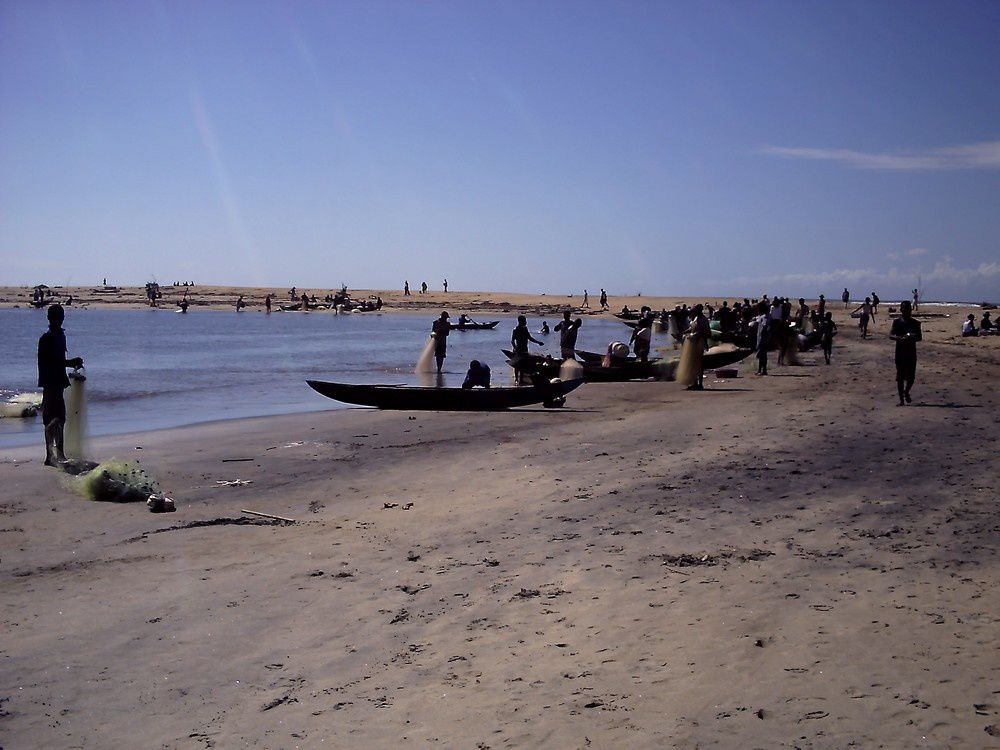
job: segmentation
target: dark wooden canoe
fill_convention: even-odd
[[[541,403],[547,403],[565,395],[582,384],[583,380],[577,380],[553,383],[540,379],[536,385],[511,388],[470,389],[423,387],[392,385],[355,385],[309,380],[308,385],[321,394],[329,398],[351,404],[399,410],[474,411],[494,411]]]
[[[500,321],[491,321],[493,322],[483,323],[472,322],[466,323],[457,323],[451,325],[451,329],[460,331],[469,330],[492,330],[498,325]]]
[[[590,352],[582,352],[578,350],[577,355],[597,356],[597,360],[587,359],[580,363],[583,370],[583,377],[586,382],[618,382],[653,378],[672,381],[679,359],[665,360],[653,360],[646,363],[630,358],[612,367],[604,367],[600,364],[603,356]],[[546,377],[558,377],[562,361],[531,355],[516,360],[510,350],[502,350],[514,368],[526,372],[537,372]],[[737,348],[732,350],[717,352],[706,352],[703,358],[703,369],[708,370],[725,367],[741,361],[754,352],[750,348]]]
[[[630,311],[629,313],[615,313],[614,316],[619,319],[625,321],[637,321],[641,318],[641,314],[638,311],[634,312]]]

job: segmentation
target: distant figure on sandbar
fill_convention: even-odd
[[[428,286],[425,280],[421,285],[421,293],[424,294],[427,292]]]
[[[845,310],[849,306],[850,294],[847,288],[845,287],[842,294],[842,300],[844,304]]]
[[[600,303],[602,310],[608,310],[609,308],[608,299],[606,291],[602,287],[600,298]]]
[[[265,308],[266,314],[270,314],[272,308],[271,299],[271,295],[267,294],[265,298]]]
[[[560,332],[560,341],[561,355],[563,359],[575,359],[575,348],[579,330],[582,325],[582,319],[571,320],[570,311],[564,311],[563,320],[555,326],[555,330]]]
[[[244,299],[244,295],[240,294],[235,304],[236,312],[241,312],[246,306]]]
[[[918,310],[919,302],[919,297],[920,297],[918,289],[914,288],[912,291],[912,311],[915,312]]]
[[[408,280],[407,279],[404,283],[404,291],[403,289],[404,296],[411,296]]]
[[[66,418],[66,409],[63,392],[70,384],[66,372],[67,367],[79,368],[83,366],[83,358],[66,359],[66,338],[62,326],[65,315],[62,305],[54,304],[49,307],[47,313],[49,328],[39,339],[37,353],[38,385],[43,391],[41,410],[46,450],[45,465],[54,466],[65,460],[64,449],[64,429]]]
[[[587,289],[584,290],[582,305],[580,306],[586,309],[590,307],[589,301],[589,297]]]
[[[300,299],[301,305],[301,311],[309,311],[309,298],[307,294],[303,292]]]
[[[464,381],[462,385],[462,389],[470,389],[476,387],[491,388],[491,372],[489,366],[476,360],[472,360]]]
[[[442,370],[444,359],[446,358],[447,342],[447,338],[450,333],[451,326],[448,320],[449,316],[448,311],[443,311],[438,319],[433,322],[432,330],[435,340],[435,357],[438,374]]]
[[[297,296],[297,290],[295,286],[293,286],[289,291],[289,296],[292,301],[296,300]]]
[[[445,278],[443,281],[443,289],[444,293],[448,293],[448,280]]]
[[[910,301],[903,301],[900,306],[901,317],[894,320],[890,332],[890,338],[896,342],[895,357],[897,386],[899,398],[899,407],[911,402],[910,391],[915,380],[917,357],[916,343],[922,340],[921,323],[912,317],[912,307]]]
[[[880,299],[878,295],[874,291],[871,293],[872,307],[872,313],[873,319],[877,315],[878,307],[880,303]]]
[[[178,302],[178,307],[181,313],[185,313],[186,315],[190,303],[189,302],[186,296]]]

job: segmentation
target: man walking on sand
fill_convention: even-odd
[[[39,338],[37,355],[38,365],[38,386],[43,389],[42,408],[42,416],[46,449],[45,465],[54,466],[65,460],[63,448],[64,428],[66,417],[66,409],[63,392],[70,384],[66,372],[67,367],[79,368],[83,366],[83,358],[66,359],[66,340],[62,325],[65,316],[63,306],[55,304],[49,307],[47,313],[50,328]]]
[[[903,301],[900,306],[901,317],[893,321],[890,334],[890,338],[896,342],[895,358],[897,387],[899,398],[898,406],[903,406],[911,402],[910,390],[914,382],[917,359],[916,343],[922,340],[921,323],[912,317],[912,309],[910,301]]]
[[[605,290],[601,287],[600,303],[602,310],[608,310],[609,306],[607,294]]]

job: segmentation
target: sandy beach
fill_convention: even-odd
[[[1000,540],[997,376],[1000,338],[958,339],[960,316],[926,320],[913,406],[896,408],[891,345],[884,316],[866,341],[838,309],[840,331],[831,367],[809,352],[802,367],[772,367],[772,375],[713,381],[699,394],[662,382],[587,384],[560,410],[530,409],[478,415],[355,410],[227,422],[95,440],[94,457],[139,458],[179,505],[176,514],[151,515],[144,506],[92,503],[66,490],[59,472],[41,466],[41,446],[5,451],[0,462],[0,574],[4,578],[0,742],[3,747],[550,747],[891,748],[1000,747]],[[405,304],[469,309],[477,299],[437,293]],[[294,518],[294,525],[246,515],[242,508]],[[0,305],[22,303],[10,289],[2,289]]]

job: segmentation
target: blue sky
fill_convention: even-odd
[[[604,287],[613,293],[838,295],[843,286],[893,297],[913,287],[919,274],[928,297],[976,300],[1000,295],[1000,2],[358,2],[89,2],[0,2],[0,283],[141,283],[149,279],[310,287],[389,287],[448,278],[453,288],[565,292]]]

